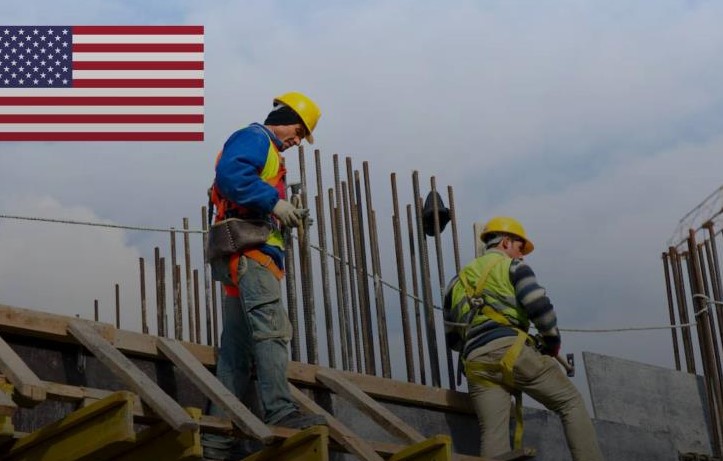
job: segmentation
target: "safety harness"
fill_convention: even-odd
[[[531,337],[507,318],[485,302],[483,297],[487,280],[492,269],[506,259],[500,255],[499,259],[487,265],[480,276],[476,289],[472,289],[465,277],[459,277],[467,295],[468,301],[474,312],[469,316],[468,327],[479,312],[498,324],[512,328],[518,331],[515,341],[497,364],[489,364],[463,360],[465,373],[469,381],[481,386],[490,387],[496,387],[501,385],[480,375],[483,373],[501,373],[503,386],[507,387],[515,399],[515,427],[513,443],[514,449],[520,449],[522,445],[523,430],[522,399],[522,392],[514,388],[514,366],[525,344],[528,340],[532,341]]]

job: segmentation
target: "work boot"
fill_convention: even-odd
[[[304,429],[318,425],[327,425],[326,419],[323,415],[309,414],[303,414],[297,410],[295,410],[287,415],[273,425],[296,429]]]

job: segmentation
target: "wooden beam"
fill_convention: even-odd
[[[133,397],[130,393],[122,391],[114,394],[85,408],[75,411],[59,421],[55,422],[16,440],[8,452],[3,455],[3,461],[35,461],[39,460],[52,461],[104,460],[135,441],[135,434],[133,426],[132,407]]]
[[[333,391],[347,400],[377,423],[383,428],[387,429],[390,433],[412,443],[418,443],[426,440],[426,438],[416,430],[379,403],[370,397],[353,384],[338,373],[332,370],[326,369],[322,369],[316,372],[317,379]]]
[[[275,439],[268,427],[255,415],[207,369],[178,341],[167,338],[158,338],[158,348],[168,358],[201,390],[204,395],[218,405],[244,433],[251,437],[268,444],[272,443]]]
[[[13,391],[13,386],[10,384],[6,385],[0,385],[0,417],[10,417],[14,414],[17,409],[17,406],[10,396]]]
[[[405,448],[391,456],[388,461],[452,461],[451,440],[449,436],[442,435],[438,435]]]
[[[475,414],[467,394],[446,389],[434,388],[417,384],[349,372],[339,372],[366,393],[376,399],[445,411],[466,414]],[[0,332],[12,333],[64,342],[77,343],[67,332],[67,326],[74,318],[8,306],[0,304]],[[114,329],[111,325],[96,323],[99,333],[116,348],[130,355],[152,358],[159,358],[160,354],[157,348],[155,337],[134,332]],[[288,368],[288,379],[296,384],[319,387],[316,378],[316,372],[323,367],[295,362],[290,362]],[[213,347],[183,342],[185,347],[205,366],[215,366],[215,351]]]
[[[185,461],[198,460],[203,456],[199,430],[179,432],[174,430],[166,423],[161,421],[145,429],[136,435],[136,443],[131,448],[116,457],[111,461],[131,461],[142,460],[165,461]],[[201,417],[201,410],[196,408],[185,409],[194,420],[199,421]]]
[[[181,408],[179,404],[164,392],[160,387],[118,350],[105,340],[94,328],[91,323],[79,320],[71,320],[68,325],[68,331],[116,375],[120,378],[175,430],[182,431],[196,431],[199,425]]]
[[[38,403],[44,401],[46,397],[46,392],[37,376],[25,363],[8,344],[5,340],[0,337],[0,370],[15,387],[15,391],[23,398],[31,402]]]
[[[315,426],[296,433],[288,438],[279,445],[268,447],[250,456],[246,457],[243,461],[329,461],[329,428],[322,426]]]
[[[289,386],[293,397],[296,399],[300,406],[308,412],[325,416],[329,427],[331,437],[335,440],[351,453],[366,461],[383,461],[382,459],[371,446],[361,439],[356,436],[353,432],[303,393],[301,390],[290,384]]]

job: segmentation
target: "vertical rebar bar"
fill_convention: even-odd
[[[328,360],[330,369],[336,368],[336,359],[334,335],[332,303],[331,300],[328,261],[328,254],[326,240],[326,227],[324,211],[324,198],[322,179],[320,152],[317,148],[314,153],[315,157],[315,168],[317,187],[317,193],[315,200],[318,240],[320,252],[320,266],[322,281],[322,291],[325,320],[327,344]]]
[[[379,339],[379,345],[382,370],[382,376],[386,378],[391,378],[391,368],[385,304],[382,281],[383,277],[381,269],[381,264],[379,252],[378,232],[375,213],[372,201],[368,161],[363,161],[363,170],[365,197],[367,214],[373,278],[377,325],[377,332]]]
[[[440,233],[439,209],[440,205],[437,200],[437,194],[436,179],[433,175],[430,179],[431,192],[432,196],[434,233],[435,249],[437,265],[439,286],[439,290],[441,298],[441,305],[444,305],[444,296],[446,285],[446,281]],[[447,366],[449,385],[451,390],[456,390],[456,386],[454,364],[452,355],[452,351],[449,347],[445,336],[445,353],[447,362]]]
[[[178,297],[175,301],[175,305],[180,306],[176,313],[181,320],[183,313],[180,307],[182,306],[182,291],[181,268],[180,264],[177,264],[171,268],[173,285],[173,291],[174,297]],[[181,340],[183,339],[183,322],[182,320],[177,324],[175,326],[176,339]],[[189,342],[192,342],[193,333],[189,331]],[[192,310],[192,305],[188,307]]]
[[[676,325],[670,277],[670,272],[668,264],[668,254],[663,251],[662,256],[666,288],[666,292],[668,303],[671,329],[675,364],[676,366],[676,370],[681,371],[681,364],[679,347],[678,343]]]
[[[314,295],[313,270],[311,262],[311,258],[309,236],[309,219],[304,219],[302,225],[296,230],[299,238],[299,259],[301,274],[301,285],[307,355],[307,363],[315,364],[319,363],[318,352],[316,318]],[[303,146],[298,146],[299,158],[300,180],[301,181],[300,196],[302,208],[309,210],[305,158]]]
[[[155,275],[156,289],[155,293],[156,297],[156,306],[157,328],[157,334],[159,337],[163,336],[162,309],[161,303],[162,301],[161,287],[160,254],[160,250],[158,246],[154,248]]]
[[[415,170],[412,175],[413,183],[413,192],[416,214],[416,224],[418,244],[419,249],[423,302],[425,309],[425,318],[426,324],[428,349],[430,360],[430,368],[433,387],[441,387],[441,382],[439,356],[437,344],[436,329],[434,311],[432,300],[429,261],[426,242],[423,231],[422,220],[422,199],[420,195],[418,172]]]
[[[457,223],[456,210],[454,196],[454,192],[452,186],[448,186],[449,214],[452,233],[453,245],[455,264],[456,274],[461,270],[461,263],[459,247],[458,230]]]
[[[717,333],[714,318],[714,310],[711,309],[712,305],[706,304],[711,300],[711,295],[708,283],[708,280],[705,268],[704,243],[697,243],[697,249],[698,257],[697,261],[699,274],[704,290],[705,300],[707,309],[706,314],[708,317],[708,322],[710,333],[710,339],[714,354],[712,362],[717,378],[717,383],[723,383],[723,371],[721,368],[721,363],[720,350],[717,341]],[[723,389],[721,389],[721,395],[723,398]]]
[[[714,347],[712,340],[711,324],[709,314],[706,310],[707,304],[705,300],[700,297],[704,292],[701,266],[699,262],[694,229],[690,229],[688,238],[689,270],[691,277],[691,291],[694,310],[697,321],[699,341],[706,385],[711,387],[713,398],[710,402],[711,420],[717,428],[720,428],[721,418],[723,414],[723,395],[716,370]],[[714,446],[714,452],[718,457],[721,452],[721,434],[715,429]]]
[[[681,329],[687,372],[692,374],[696,374],[691,333],[689,323],[690,323],[687,311],[687,305],[685,295],[685,290],[683,282],[682,271],[680,256],[675,247],[669,246],[669,255],[671,266],[680,322],[685,325]]]
[[[285,277],[287,296],[287,307],[289,319],[292,327],[291,350],[291,356],[293,361],[300,361],[299,333],[298,318],[298,311],[296,287],[295,253],[292,236],[291,228],[284,229],[285,253]]]
[[[218,313],[218,309],[217,290],[216,288],[217,284],[215,281],[211,281],[211,299],[212,311],[213,343],[213,347],[218,347],[219,343]]]
[[[707,247],[711,284],[713,288],[713,299],[718,302],[723,301],[723,286],[721,283],[721,275],[716,242],[716,233],[712,222],[708,221],[703,226],[708,232]],[[723,345],[723,306],[720,304],[715,304],[715,310],[719,328],[719,332],[721,344]]]
[[[208,211],[206,206],[201,207],[201,217],[203,234],[202,235],[203,268],[204,288],[205,313],[206,317],[206,344],[210,346],[214,345],[212,323],[211,304],[211,277],[210,273],[207,249],[208,243],[208,230],[209,226],[208,219]]]
[[[147,316],[146,284],[145,283],[145,271],[144,258],[140,257],[139,260],[140,296],[141,298],[141,310],[142,332],[144,335],[149,333],[148,327]]]
[[[120,329],[120,299],[119,284],[115,283],[115,323],[116,329]]]
[[[354,230],[355,240],[355,251],[357,258],[357,267],[358,287],[361,287],[359,303],[361,316],[362,330],[364,338],[365,368],[367,374],[376,375],[376,353],[374,345],[374,339],[372,322],[371,299],[369,293],[370,288],[369,286],[366,244],[363,221],[363,213],[361,184],[359,171],[354,169],[354,185],[349,184],[350,189],[349,194],[356,197],[354,203],[356,213],[352,212],[352,225]],[[347,168],[350,169],[351,165],[351,161],[347,157]]]
[[[414,302],[415,317],[419,364],[421,384],[426,385],[426,372],[422,323],[421,318],[417,268],[417,261],[415,251],[415,244],[413,220],[411,206],[409,203],[406,207],[407,217],[410,254],[410,265],[412,273],[412,279]]]
[[[396,173],[392,173],[390,177],[391,183],[393,207],[392,223],[399,290],[399,299],[405,355],[405,361],[407,377],[407,382],[415,382],[415,370],[412,349],[412,340],[409,322],[407,296],[406,274],[402,241],[397,185],[396,180]]]
[[[347,258],[345,249],[346,247],[344,240],[344,220],[342,202],[342,189],[340,179],[340,173],[339,158],[338,154],[334,154],[333,159],[334,185],[335,211],[335,221],[334,225],[337,238],[337,255],[340,259],[342,274],[341,278],[343,297],[343,304],[340,308],[344,318],[344,325],[341,324],[342,317],[340,317],[340,330],[344,329],[343,338],[344,336],[347,350],[349,367],[352,367],[351,354],[352,354],[351,339],[349,320],[349,287],[345,273],[347,264],[351,265],[351,260]]]
[[[94,301],[94,318],[95,322],[98,322],[99,320],[99,308],[98,301],[96,298]]]
[[[189,218],[185,217],[183,219],[183,224],[184,234],[183,233],[186,286],[188,315],[189,341],[192,342],[198,342],[195,335],[196,331],[196,321],[193,304],[193,289],[192,274],[190,250],[189,222]]]
[[[339,212],[335,207],[334,189],[328,188],[328,197],[330,213],[332,246],[334,257],[334,267],[337,307],[337,314],[339,326],[340,345],[341,349],[342,368],[345,370],[352,370],[351,364],[350,352],[347,346],[347,336],[348,332],[344,325],[347,321],[344,308],[347,299],[346,282],[343,272],[345,269],[342,265],[341,261],[343,260],[339,249],[339,241],[340,237],[338,234],[337,219]]]
[[[171,270],[171,282],[173,293],[172,297],[174,317],[174,336],[176,340],[181,340],[183,336],[182,305],[181,304],[181,284],[176,271],[177,263],[177,258],[176,235],[175,228],[172,227],[170,233]]]
[[[360,334],[360,329],[359,306],[361,301],[358,302],[357,298],[361,285],[358,279],[358,269],[359,265],[356,261],[356,243],[353,237],[354,231],[355,214],[352,210],[353,202],[348,189],[348,184],[342,181],[342,197],[344,224],[347,254],[350,301],[350,311],[347,311],[347,322],[353,322],[347,326],[352,328],[353,334],[348,334],[349,341],[353,336],[354,340],[353,346],[350,344],[349,348],[350,352],[355,352],[356,364],[356,370],[360,373],[364,371],[363,365],[365,358],[362,352],[362,344],[364,340]]]
[[[201,342],[200,308],[199,281],[199,273],[197,269],[193,269],[193,283],[194,305],[195,312],[194,313],[196,321],[195,324],[195,342],[200,344]]]

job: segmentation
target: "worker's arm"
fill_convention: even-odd
[[[278,191],[272,186],[261,179],[260,174],[266,164],[270,140],[260,125],[252,125],[232,134],[224,145],[222,153],[216,167],[216,185],[223,196],[239,205],[265,214],[270,212],[279,200]]]
[[[557,325],[557,318],[552,304],[547,296],[544,288],[540,286],[532,269],[521,260],[514,260],[510,266],[510,277],[514,287],[518,304],[526,311],[529,319],[535,325],[545,344],[542,352],[555,357],[559,352],[561,341],[560,335]]]

